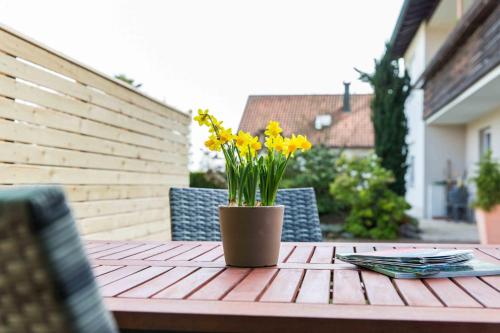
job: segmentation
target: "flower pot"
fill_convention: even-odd
[[[479,233],[481,244],[500,244],[500,205],[496,205],[489,211],[485,211],[480,209],[476,209],[475,212]]]
[[[219,211],[221,234],[226,264],[230,266],[245,267],[254,267],[273,266],[277,264],[279,254],[284,213],[284,206],[241,207],[236,207],[220,206]]]

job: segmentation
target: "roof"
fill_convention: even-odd
[[[436,8],[440,1],[438,0],[405,0],[404,2],[390,41],[392,48],[391,52],[394,58],[399,58],[403,56],[409,46],[419,27],[421,22],[429,18]]]
[[[279,121],[283,129],[284,135],[299,134],[305,134],[313,144],[322,144],[333,147],[358,148],[372,148],[374,144],[374,132],[371,117],[370,103],[372,94],[350,94],[351,112],[342,112],[343,102],[343,94],[338,95],[287,95],[249,96],[240,124],[239,128],[255,135],[261,134],[270,120]],[[316,115],[332,114],[332,126],[317,131],[314,126]]]

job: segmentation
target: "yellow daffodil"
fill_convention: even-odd
[[[268,137],[266,138],[266,142],[265,144],[267,148],[271,150],[275,150],[278,152],[283,152],[284,148],[284,138],[280,135],[278,135],[274,137]]]
[[[291,135],[293,136],[290,138],[286,138],[284,141],[284,152],[287,156],[289,155],[293,155],[295,152],[299,147],[300,142],[295,135]]]
[[[304,152],[311,149],[312,145],[311,142],[308,141],[307,137],[302,135],[298,135],[296,139],[299,148]]]
[[[257,151],[261,149],[262,147],[262,145],[260,141],[259,142],[259,137],[256,136],[251,139],[249,143],[250,148],[254,151]]]
[[[198,112],[198,115],[194,117],[194,120],[198,122],[199,126],[210,126],[210,117],[208,109],[204,110],[200,109],[196,112]]]
[[[209,132],[212,133],[217,132],[223,130],[222,123],[222,121],[218,121],[215,117],[211,115],[210,117],[211,119],[211,125],[209,129]]]
[[[201,126],[208,126],[210,134],[204,145],[211,151],[222,152],[226,161],[229,205],[248,206],[252,207],[257,205],[272,206],[275,202],[275,194],[280,184],[283,172],[289,160],[297,150],[308,151],[312,146],[305,135],[293,135],[287,139],[282,136],[283,131],[278,121],[270,121],[267,125],[265,131],[265,145],[267,149],[266,156],[257,156],[263,145],[260,141],[258,136],[253,136],[249,133],[241,130],[235,135],[230,128],[225,128],[222,123],[206,110],[199,109],[194,119]],[[256,195],[258,187],[260,189],[261,195],[259,204]]]
[[[208,140],[204,143],[207,148],[212,151],[220,151],[221,147],[221,141],[219,141],[215,135],[211,135]]]
[[[282,129],[280,126],[279,122],[275,121],[270,121],[267,126],[265,131],[265,135],[269,137],[275,137],[279,135],[282,133]]]
[[[250,142],[250,141],[252,138],[252,136],[248,133],[241,130],[238,133],[238,134],[235,139],[236,146],[241,150],[243,148],[247,147]]]
[[[219,138],[218,138],[221,144],[226,144],[224,143],[232,141],[235,136],[232,133],[232,129],[230,128],[227,129],[221,128],[219,132]]]

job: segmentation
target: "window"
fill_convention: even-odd
[[[492,139],[491,129],[489,127],[481,130],[480,129],[479,136],[480,134],[479,141],[480,146],[479,148],[479,152],[480,156],[478,157],[482,157],[487,151],[491,149],[491,145]]]

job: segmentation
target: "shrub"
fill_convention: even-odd
[[[226,188],[226,184],[224,174],[219,171],[209,170],[205,172],[190,172],[190,187],[205,188]]]
[[[481,157],[479,164],[479,168],[476,177],[473,179],[476,185],[477,189],[475,204],[475,206],[486,211],[491,210],[496,205],[500,204],[500,165],[492,157],[492,152],[489,151]]]
[[[314,187],[317,200],[319,215],[339,213],[342,209],[342,205],[338,201],[334,200],[329,191],[329,185],[334,181],[336,173],[335,169],[335,165],[340,153],[333,150],[325,146],[315,146],[305,154],[298,154],[296,159],[290,161],[282,183],[283,187],[287,188],[310,187]]]
[[[399,196],[389,189],[390,184],[395,181],[391,172],[381,167],[379,159],[374,155],[363,157],[356,157],[349,159],[343,154],[336,163],[337,174],[334,181],[330,187],[330,192],[335,199],[350,207],[345,224],[345,230],[357,237],[380,239],[393,239],[398,237],[399,227],[406,217],[405,212],[410,206],[403,197]]]

